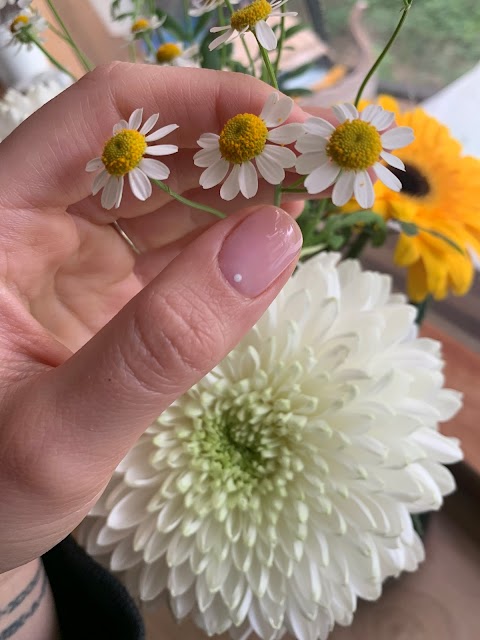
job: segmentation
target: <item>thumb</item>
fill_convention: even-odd
[[[90,467],[101,474],[109,474],[141,434],[162,411],[212,369],[233,347],[261,316],[286,282],[294,268],[302,243],[300,229],[288,214],[274,206],[240,212],[215,224],[194,241],[178,256],[107,325],[77,353],[61,366],[45,374],[32,392],[36,396],[27,404],[37,409],[41,405],[47,440],[54,444],[55,457],[67,465],[69,476]],[[93,454],[97,464],[91,464]]]

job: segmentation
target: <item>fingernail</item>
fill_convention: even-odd
[[[228,282],[239,292],[248,297],[256,297],[267,289],[295,259],[302,245],[302,236],[298,226],[288,214],[279,208],[271,207],[263,207],[258,209],[241,222],[230,234],[225,240],[219,255],[219,262],[220,268]]]

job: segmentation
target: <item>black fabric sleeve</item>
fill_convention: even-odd
[[[97,563],[80,548],[72,537],[68,537],[53,549],[42,557],[43,562],[52,590],[56,606],[62,640],[145,640],[145,630],[141,615],[133,600],[117,579]]]

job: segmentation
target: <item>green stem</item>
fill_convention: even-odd
[[[29,35],[31,42],[35,44],[44,54],[50,61],[50,62],[62,72],[68,75],[74,82],[77,80],[75,76],[57,60],[47,51],[39,40],[35,36],[30,33]]]
[[[146,31],[143,35],[143,39],[149,51],[153,58],[154,62],[156,62],[156,59],[157,51],[152,41],[151,35],[147,32]]]
[[[393,34],[385,47],[371,68],[368,72],[359,89],[354,102],[355,106],[358,106],[364,90],[366,86],[380,65],[396,39],[406,19],[408,13],[412,5],[413,0],[404,0],[404,6],[401,17]]]
[[[250,74],[254,77],[256,77],[255,64],[252,56],[248,46],[243,37],[240,37],[241,41],[249,62],[250,70]],[[225,3],[231,15],[235,12],[232,5],[230,0],[225,0]]]
[[[137,63],[137,51],[136,42],[134,41],[133,40],[130,44],[129,48],[130,50],[130,56],[131,62]]]
[[[79,48],[76,44],[69,31],[55,7],[53,0],[47,0],[47,4],[64,34],[71,47],[82,65],[85,71],[91,71],[93,67],[86,57]]]
[[[276,185],[278,186],[275,186],[274,200],[274,204],[275,206],[279,206],[281,205],[282,195],[283,191],[281,185]]]
[[[277,55],[276,60],[274,66],[275,75],[278,76],[278,72],[280,64],[283,48],[285,37],[285,16],[282,16],[280,26],[280,37],[278,41],[277,50]]]
[[[153,183],[155,184],[162,190],[173,198],[182,203],[190,207],[210,213],[222,219],[227,215],[214,208],[204,205],[198,203],[188,199],[172,190],[169,186],[165,184],[160,180],[152,179]]]
[[[277,80],[275,70],[271,62],[267,52],[261,44],[258,39],[256,35],[255,35],[262,57],[264,65],[269,77],[270,84],[277,90],[279,89]]]
[[[183,0],[183,4],[184,16],[186,28],[186,33],[189,43],[191,44],[193,40],[192,25],[192,21],[189,12],[190,4],[189,0]]]
[[[227,61],[226,56],[227,51],[226,48],[222,46],[220,49],[220,68],[221,70],[225,69]],[[218,18],[219,22],[219,26],[225,26],[225,17],[223,7],[219,6],[217,10]]]
[[[361,231],[349,249],[345,257],[347,259],[357,258],[362,254],[363,250],[368,243],[370,237],[369,233],[365,231]]]
[[[287,187],[283,188],[282,186],[281,191],[283,193],[300,193],[304,194],[308,193],[306,189],[305,188]]]
[[[414,303],[417,309],[417,314],[415,322],[419,326],[421,326],[426,314],[429,303],[431,299],[429,295],[427,295],[422,302],[418,303]]]

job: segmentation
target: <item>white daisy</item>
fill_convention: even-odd
[[[122,199],[124,184],[124,178],[128,174],[129,182],[132,192],[138,199],[143,201],[150,197],[153,189],[149,178],[160,180],[167,179],[171,171],[163,162],[145,157],[146,155],[157,156],[171,155],[178,151],[178,147],[172,144],[148,146],[148,143],[159,140],[178,128],[177,124],[168,125],[150,134],[158,119],[160,114],[154,114],[147,119],[144,125],[140,128],[143,117],[143,109],[137,109],[131,115],[128,122],[123,120],[114,126],[113,135],[105,144],[102,155],[88,162],[86,166],[86,171],[91,172],[101,170],[94,180],[91,194],[95,195],[103,189],[101,200],[102,205],[105,209],[118,208]]]
[[[166,17],[160,19],[156,15],[149,17],[138,16],[133,22],[130,29],[131,33],[130,36],[130,40],[134,40],[142,36],[142,34],[147,33],[154,31],[158,29],[165,23]]]
[[[200,176],[200,185],[205,189],[211,188],[222,182],[232,166],[231,172],[220,190],[221,197],[225,200],[232,200],[241,192],[245,198],[253,198],[258,190],[258,179],[257,170],[269,184],[279,185],[285,179],[285,168],[293,167],[296,160],[294,152],[283,146],[295,142],[303,131],[302,125],[293,123],[281,126],[290,115],[294,104],[292,99],[274,92],[268,98],[260,115],[240,114],[230,119],[225,125],[219,135],[212,133],[203,134],[197,142],[203,148],[194,157],[194,165],[207,168]]]
[[[416,569],[425,552],[412,524],[410,514],[440,508],[442,496],[454,490],[454,479],[444,465],[462,458],[458,442],[439,434],[438,423],[450,419],[460,407],[459,394],[443,388],[442,361],[438,342],[417,337],[416,310],[391,293],[391,278],[374,272],[362,272],[358,261],[338,262],[337,255],[321,254],[301,266],[260,321],[218,367],[176,402],[152,425],[123,460],[81,532],[81,541],[92,555],[109,558],[109,567],[121,573],[133,595],[144,601],[159,601],[166,595],[177,619],[192,614],[197,624],[211,636],[228,631],[237,640],[255,632],[262,640],[279,639],[286,631],[299,640],[325,639],[334,624],[350,624],[358,598],[377,599],[387,577]]]
[[[198,17],[215,9],[225,5],[225,0],[192,0],[191,7],[189,11],[189,15],[193,17]],[[231,0],[232,5],[238,4],[239,0]]]
[[[157,48],[155,59],[151,61],[164,66],[193,67],[198,67],[200,66],[197,59],[199,54],[199,48],[197,44],[195,44],[185,49],[181,43],[175,43],[169,42],[161,45]]]
[[[14,42],[22,44],[32,44],[32,36],[37,40],[42,40],[40,34],[48,28],[48,23],[40,14],[27,8],[20,13],[16,15],[10,24],[9,29],[12,35],[10,42]]]
[[[373,186],[369,171],[373,172],[385,185],[395,191],[400,191],[402,187],[400,180],[382,164],[381,160],[400,170],[405,170],[403,162],[389,152],[406,146],[414,140],[413,131],[410,127],[393,127],[395,115],[376,105],[370,105],[360,114],[354,105],[346,103],[337,105],[332,108],[339,123],[336,127],[326,120],[316,117],[311,118],[304,123],[305,135],[297,141],[296,149],[303,154],[297,160],[296,169],[299,174],[309,174],[304,183],[307,191],[312,194],[319,193],[334,184],[332,200],[335,205],[342,206],[354,196],[360,206],[364,208],[372,208],[375,198]]]
[[[224,32],[209,45],[209,49],[212,50],[230,41],[239,36],[243,36],[248,31],[253,32],[261,46],[265,49],[270,51],[275,49],[277,45],[277,38],[272,28],[268,25],[267,20],[272,17],[297,16],[297,12],[281,12],[279,8],[289,0],[274,0],[272,3],[267,0],[255,0],[245,7],[238,10],[232,14],[229,26],[213,27],[210,31],[213,33]]]

